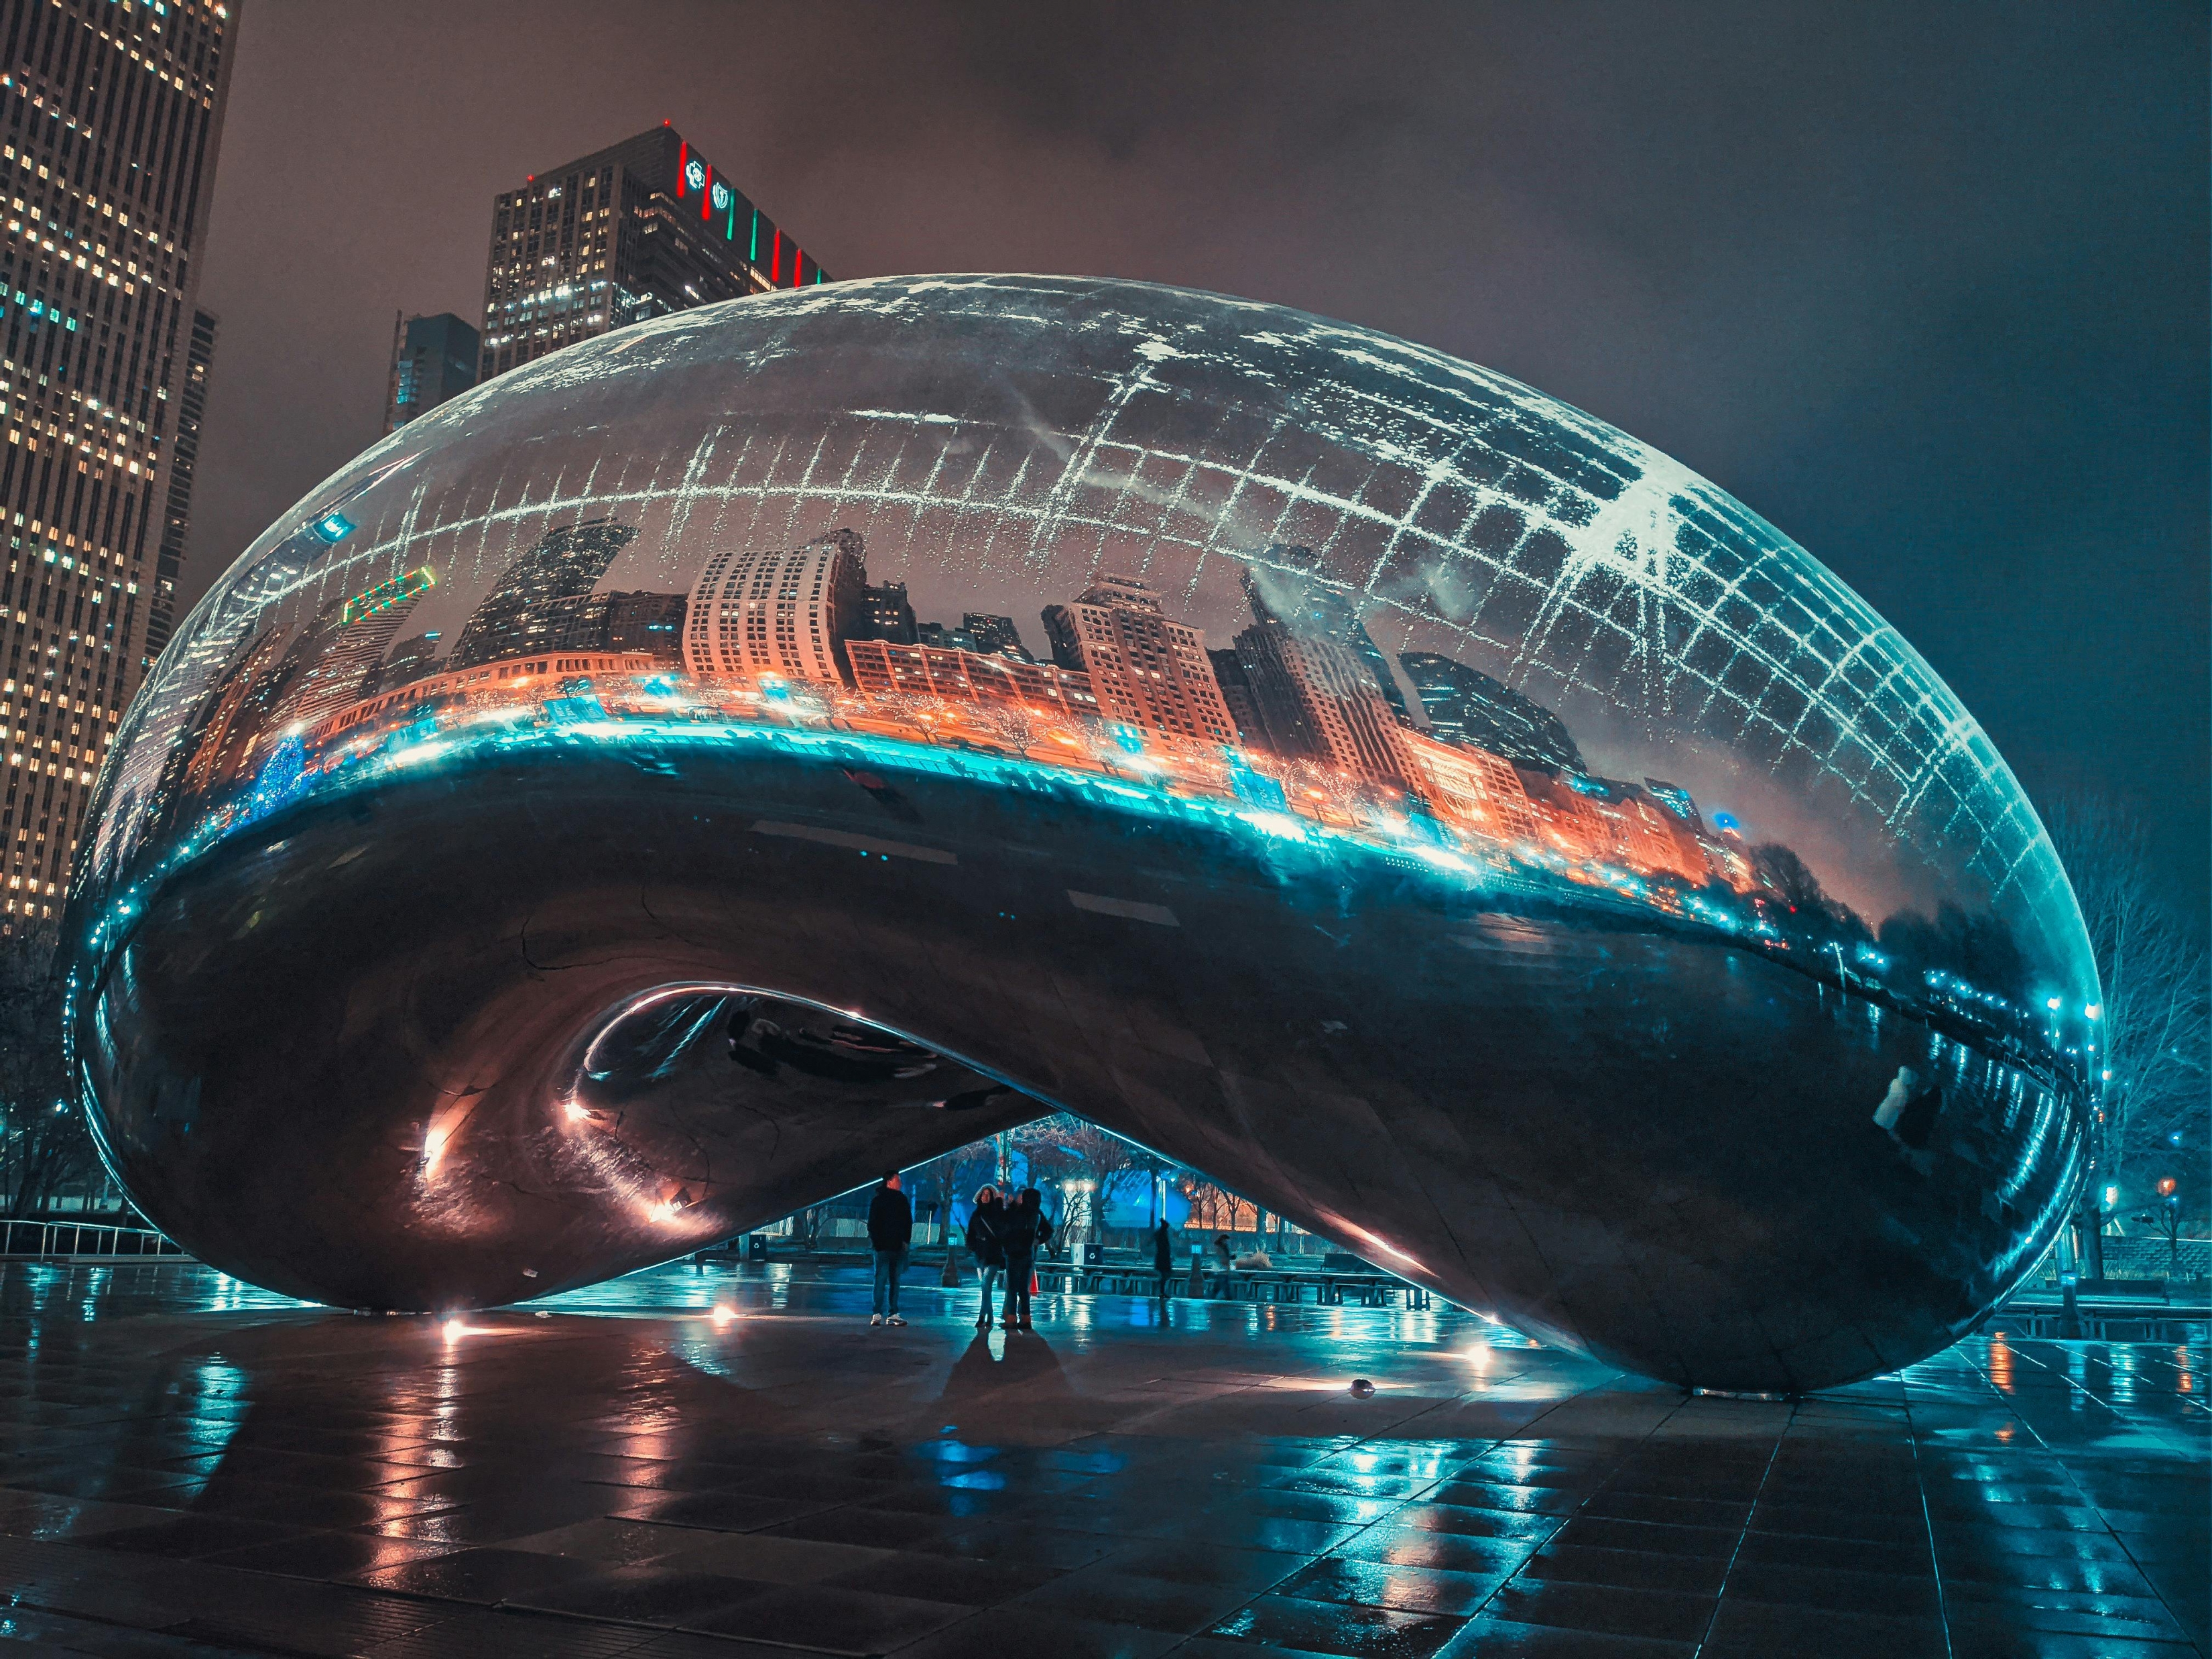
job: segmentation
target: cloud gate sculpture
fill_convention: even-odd
[[[1632,439],[1504,377],[1390,337],[1274,307],[1139,283],[975,276],[860,282],[707,307],[613,333],[515,371],[404,428],[319,487],[248,549],[182,627],[127,717],[101,779],[70,902],[71,1066],[109,1164],[151,1218],[207,1261],[270,1288],[345,1306],[431,1310],[521,1299],[663,1261],[1048,1110],[1068,1109],[1185,1162],[1399,1273],[1541,1337],[1689,1386],[1804,1390],[1914,1361],[1971,1328],[2041,1255],[2084,1176],[2099,992],[2074,896],[2030,805],[1978,726],[1909,646],[1813,558],[1726,494]]]

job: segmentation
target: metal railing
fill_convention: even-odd
[[[0,1258],[54,1258],[109,1260],[152,1256],[179,1258],[185,1253],[163,1234],[150,1229],[78,1222],[29,1219],[0,1221]]]

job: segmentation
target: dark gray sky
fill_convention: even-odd
[[[1726,487],[1842,574],[1912,641],[1988,729],[2038,801],[2086,787],[2130,801],[2148,818],[2179,898],[2202,916],[2208,884],[2208,41],[2203,6],[2144,0],[2114,7],[1729,6],[742,4],[249,1],[241,27],[202,295],[222,319],[185,585],[195,597],[269,520],[379,434],[393,312],[479,313],[494,193],[666,118],[839,276],[998,270],[1112,275],[1221,289],[1400,333],[1504,371],[1639,435]]]

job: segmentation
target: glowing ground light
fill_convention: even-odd
[[[459,1317],[449,1317],[441,1323],[441,1332],[445,1339],[449,1341],[457,1340],[466,1332],[467,1327]]]
[[[713,1309],[710,1316],[713,1322],[718,1328],[726,1326],[736,1320],[738,1316],[735,1309],[727,1304],[718,1304]]]

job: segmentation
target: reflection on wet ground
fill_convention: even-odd
[[[1692,1397],[1540,1347],[1467,1314],[1106,1298],[1041,1298],[1035,1337],[975,1333],[972,1295],[909,1286],[906,1329],[870,1329],[859,1275],[793,1282],[784,1271],[672,1268],[459,1324],[337,1315],[271,1297],[198,1267],[62,1267],[0,1264],[0,1582],[10,1586],[0,1638],[100,1655],[685,1656],[840,1653],[1183,1656],[1674,1655],[2185,1656],[2206,1653],[2211,1425],[2202,1349],[1970,1340],[1902,1374],[1787,1403]]]

